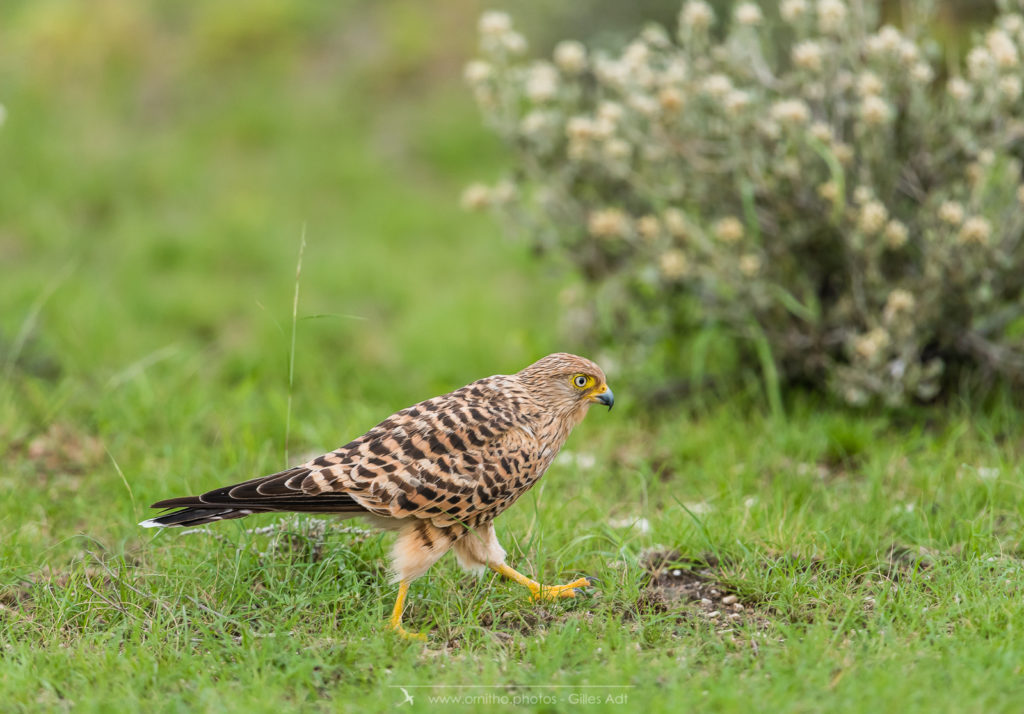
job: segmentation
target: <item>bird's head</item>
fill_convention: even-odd
[[[517,375],[544,404],[549,405],[555,411],[577,423],[584,417],[592,404],[598,403],[611,408],[614,402],[614,396],[607,384],[603,370],[591,360],[567,353],[554,353],[541,359],[522,370]]]

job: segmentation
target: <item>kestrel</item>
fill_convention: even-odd
[[[338,514],[344,517],[363,516],[377,527],[398,531],[390,562],[400,590],[388,626],[403,636],[424,638],[407,632],[400,622],[409,585],[452,548],[462,568],[481,573],[486,566],[528,588],[534,598],[574,597],[577,589],[591,584],[587,577],[559,586],[544,586],[506,565],[506,553],[496,538],[493,521],[542,477],[574,428],[595,402],[611,408],[614,400],[602,370],[589,359],[558,352],[545,357],[513,375],[494,375],[399,411],[350,443],[300,466],[202,494],[159,501],[153,508],[184,508],[140,523],[144,527],[193,526],[271,511]]]

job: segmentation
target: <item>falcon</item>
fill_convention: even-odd
[[[479,573],[488,568],[528,588],[534,599],[571,597],[592,582],[584,577],[563,585],[544,586],[508,566],[492,522],[543,476],[572,431],[595,403],[611,408],[615,399],[601,368],[590,360],[564,352],[546,356],[515,374],[489,376],[451,392],[403,409],[344,446],[291,469],[193,496],[166,499],[151,507],[181,509],[139,523],[145,527],[188,527],[268,512],[322,513],[364,518],[377,527],[398,532],[391,554],[392,572],[400,587],[388,626],[404,637],[425,639],[424,635],[408,633],[401,624],[409,585],[451,549],[462,568]]]

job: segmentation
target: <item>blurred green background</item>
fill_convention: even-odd
[[[480,125],[460,83],[460,64],[473,47],[474,3],[307,3],[265,0],[252,3],[27,2],[8,9],[3,38],[3,92],[9,118],[0,136],[0,148],[10,175],[0,196],[0,257],[4,265],[2,329],[7,346],[15,341],[34,302],[48,296],[17,363],[29,375],[100,384],[156,353],[169,363],[201,355],[201,373],[223,372],[240,381],[285,378],[296,260],[303,231],[308,239],[299,315],[350,315],[301,322],[296,373],[302,382],[374,394],[374,380],[427,390],[471,371],[516,365],[550,341],[524,319],[549,301],[555,284],[535,272],[489,221],[460,213],[457,193],[468,178],[495,173],[502,151]],[[412,368],[412,362],[440,363],[441,370]]]
[[[8,109],[0,149],[7,175],[0,193],[0,363],[17,372],[18,389],[39,395],[60,384],[60,406],[49,396],[18,405],[33,412],[36,428],[60,409],[89,418],[132,379],[168,385],[170,376],[279,386],[286,377],[295,266],[303,233],[307,238],[299,311],[299,323],[295,369],[299,412],[316,408],[316,394],[325,391],[392,403],[463,383],[471,376],[518,368],[552,349],[575,349],[557,336],[558,292],[572,277],[532,261],[525,248],[505,240],[495,221],[461,212],[457,196],[468,181],[494,179],[504,168],[504,150],[482,125],[461,80],[461,66],[475,51],[475,21],[485,6],[468,0],[318,3],[287,0],[172,2],[18,0],[5,3],[0,39],[0,100]],[[626,9],[613,2],[575,2],[553,7],[535,0],[507,5],[540,53],[562,36],[626,36],[650,16],[672,21],[677,3],[649,1]]]
[[[0,159],[7,171],[0,193],[0,362],[38,395],[61,384],[59,406],[48,396],[21,404],[40,425],[57,410],[80,409],[86,418],[128,382],[179,371],[189,379],[219,379],[268,386],[286,378],[295,265],[303,232],[307,239],[299,312],[299,324],[295,372],[299,412],[314,408],[322,390],[376,401],[427,394],[481,374],[516,369],[549,350],[581,348],[558,339],[558,292],[574,279],[556,265],[536,264],[523,246],[508,241],[495,221],[459,210],[458,193],[469,180],[491,180],[505,170],[506,153],[479,120],[461,80],[461,66],[474,52],[476,18],[487,5],[469,0],[317,3],[286,0],[175,2],[8,0],[0,33],[0,100],[8,110],[0,135]],[[539,54],[565,36],[614,44],[651,18],[672,26],[679,3],[663,0],[626,4],[603,0],[550,3],[523,0],[504,4]]]

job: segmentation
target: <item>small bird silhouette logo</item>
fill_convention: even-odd
[[[414,699],[405,688],[399,686],[399,688],[404,696],[405,697],[403,701],[399,702],[396,706],[401,706],[407,703],[414,706]]]

